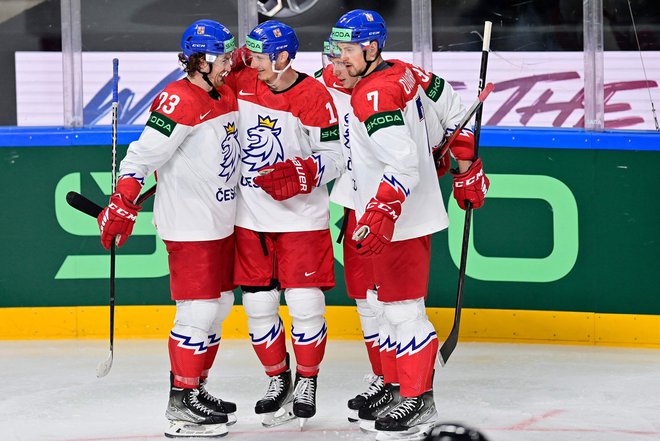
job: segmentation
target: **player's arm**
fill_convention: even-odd
[[[418,150],[403,116],[404,104],[401,97],[394,93],[387,94],[387,90],[372,90],[354,100],[354,110],[358,119],[363,123],[372,144],[372,151],[378,161],[384,164],[383,176],[376,192],[365,208],[365,213],[358,221],[354,236],[359,242],[359,253],[367,255],[380,253],[385,246],[392,240],[395,223],[401,215],[403,204],[419,181]]]
[[[475,143],[473,131],[468,128],[464,128],[448,147],[448,151],[456,159],[458,167],[452,171],[453,178],[454,196],[462,210],[466,208],[466,201],[471,203],[472,208],[478,208],[482,206],[489,187],[489,180],[485,174],[481,160],[475,157],[474,147]],[[439,175],[441,170],[450,168],[447,156],[438,154],[444,149],[444,140],[450,137],[467,110],[463,105],[459,95],[450,84],[434,74],[426,72],[418,68],[413,67],[414,74],[424,89],[430,101],[430,109],[441,126],[445,128],[443,141],[434,149],[434,158]]]
[[[141,208],[135,202],[147,177],[170,159],[179,146],[192,130],[191,126],[179,96],[172,93],[168,93],[166,89],[154,102],[148,121],[139,139],[130,144],[126,156],[120,164],[120,174],[115,191],[111,196],[109,203],[99,215],[97,219],[101,235],[101,242],[106,249],[110,248],[112,240],[116,240],[118,246],[123,245],[132,232],[137,215]]]
[[[460,121],[466,111],[461,101],[460,96],[449,83],[439,76],[413,65],[409,65],[417,82],[424,91],[428,109],[425,109],[427,114],[427,124],[433,124],[438,126],[429,127],[429,141],[433,147],[434,159],[438,176],[442,176],[450,167],[449,152],[456,159],[459,171],[464,172],[469,168],[474,158],[474,136],[471,129],[465,128],[448,149],[444,149],[444,144]]]
[[[304,157],[294,157],[264,168],[260,170],[261,175],[255,178],[255,183],[259,186],[276,200],[285,200],[300,194],[308,194],[315,188],[326,184],[337,177],[343,172],[344,166],[342,148],[339,138],[339,128],[336,108],[330,95],[324,87],[319,84],[314,91],[314,99],[309,102],[300,116],[303,132],[307,133],[307,141],[311,148],[311,155]]]

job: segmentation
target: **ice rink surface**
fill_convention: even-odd
[[[493,441],[628,441],[660,439],[660,350],[578,346],[460,343],[445,368],[437,367],[434,385],[436,403],[441,421],[459,421],[477,427]],[[169,366],[166,341],[146,340],[121,340],[116,342],[114,365],[108,376],[99,380],[95,376],[96,365],[107,356],[107,341],[0,341],[0,377],[4,380],[0,400],[0,441],[13,441],[126,441],[164,439],[163,432],[166,426],[164,414],[168,394]],[[329,341],[319,380],[317,416],[310,420],[302,434],[295,422],[272,429],[263,429],[253,410],[254,403],[266,392],[267,380],[247,340],[222,341],[218,358],[210,377],[208,389],[222,398],[236,401],[238,422],[224,439],[265,441],[292,440],[370,440],[374,438],[346,421],[346,400],[367,387],[363,379],[369,368],[362,341]]]

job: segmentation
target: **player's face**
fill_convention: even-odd
[[[332,59],[333,72],[334,76],[339,80],[344,88],[348,89],[352,89],[356,84],[359,78],[350,76],[346,67],[344,63],[337,58]]]
[[[265,54],[261,53],[251,52],[251,59],[249,67],[255,69],[258,73],[258,79],[262,81],[267,81],[271,80],[275,75],[272,69],[272,65],[269,54]]]
[[[221,86],[224,82],[225,77],[228,75],[231,70],[232,64],[232,56],[229,52],[228,54],[219,55],[213,63],[213,67],[209,76],[210,81],[217,87]]]
[[[358,77],[360,72],[364,71],[366,67],[366,63],[361,45],[357,43],[337,43],[340,53],[338,60],[343,63],[348,74],[352,77]]]

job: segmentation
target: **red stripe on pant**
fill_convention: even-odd
[[[274,341],[268,346],[267,341],[262,343],[256,344],[253,343],[253,348],[260,361],[264,367],[265,371],[268,376],[274,376],[286,371],[288,367],[285,360],[286,356],[286,349],[284,332],[280,332]]]
[[[170,337],[168,341],[168,346],[171,365],[171,370],[174,376],[173,386],[181,388],[197,388],[199,384],[199,380],[205,365],[208,350],[201,353],[195,354],[195,349],[189,349],[178,346],[179,342]]]
[[[438,349],[438,342],[437,338],[433,338],[423,349],[414,354],[404,354],[396,358],[396,364],[400,388],[400,394],[404,397],[416,397],[427,391],[432,389],[434,365]]]

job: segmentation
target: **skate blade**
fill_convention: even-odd
[[[429,422],[431,423],[426,423],[415,426],[405,431],[377,431],[376,437],[376,441],[390,441],[394,440],[417,441],[424,440],[434,427],[435,422]]]
[[[263,414],[262,419],[262,425],[267,428],[278,426],[286,423],[296,418],[292,410],[292,402],[288,402],[281,408],[277,412]]]
[[[216,438],[225,436],[228,432],[226,424],[209,424],[205,425],[192,423],[191,422],[170,420],[170,427],[165,431],[164,435],[169,438]]]
[[[309,418],[304,418],[298,417],[299,423],[299,428],[301,432],[302,432],[305,425],[308,419]]]
[[[348,421],[351,423],[357,423],[360,421],[358,415],[358,411],[356,410],[349,409]]]
[[[237,421],[237,417],[236,417],[235,413],[228,413],[230,414],[226,414],[228,418],[228,422],[225,424],[228,426],[234,425]]]
[[[362,432],[372,434],[377,432],[375,428],[375,422],[376,421],[360,419],[362,420],[359,420],[359,425],[360,429]]]

